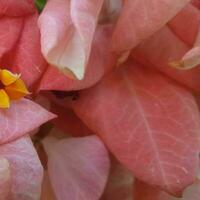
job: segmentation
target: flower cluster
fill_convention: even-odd
[[[146,200],[199,200],[200,192],[199,162],[200,142],[200,117],[199,113],[200,91],[200,32],[199,28],[200,20],[200,0],[53,0],[32,0],[10,1],[0,0],[0,56],[0,168],[0,200],[7,200]]]

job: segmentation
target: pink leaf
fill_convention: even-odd
[[[69,139],[57,140],[54,138],[47,138],[44,140],[44,144],[48,157],[48,169],[51,183],[56,196],[58,200],[68,200],[66,199],[75,200],[98,200],[103,192],[106,183],[110,165],[109,161],[108,154],[102,142],[95,136],[90,136],[82,138],[73,138]]]
[[[113,36],[112,49],[117,52],[122,52],[130,50],[137,45],[142,41],[150,36],[157,31],[164,25],[182,9],[190,0],[150,0],[152,1],[146,0],[126,0],[124,2],[124,6],[120,17],[117,24],[116,29]]]
[[[93,85],[97,83],[102,77],[102,76],[112,68],[114,64],[116,59],[114,55],[113,56],[109,50],[109,39],[111,38],[112,30],[112,26],[107,25],[105,26],[100,26],[97,30],[94,39],[92,47],[92,49],[86,72],[84,79],[80,81],[71,79],[67,77],[51,66],[50,66],[44,74],[39,87],[40,90],[74,90],[81,89],[92,86]]]
[[[42,51],[44,56],[49,63],[55,66],[62,71],[71,76],[72,74],[79,79],[83,79],[85,71],[86,66],[88,62],[89,57],[93,38],[99,13],[103,3],[103,0],[84,0],[80,1],[72,0],[51,0],[47,2],[47,3],[40,17],[39,21],[39,25],[41,32],[41,39]],[[52,35],[52,30],[54,31]]]
[[[179,194],[185,187],[193,182],[198,169],[198,154],[199,150],[198,143],[198,136],[200,128],[200,121],[198,109],[195,101],[193,97],[188,91],[155,72],[152,72],[139,66],[130,64],[121,68],[108,76],[96,86],[86,91],[81,92],[79,100],[75,101],[74,108],[76,113],[94,132],[100,135],[103,140],[116,157],[132,171],[136,177],[152,185],[155,185],[173,194]]]
[[[41,185],[42,181],[43,174],[43,170],[36,152],[32,144],[30,139],[28,137],[24,137],[15,141],[0,146],[0,156],[7,159],[9,162],[11,169],[12,182],[11,183],[11,192],[9,200],[38,200],[40,196]]]
[[[5,143],[20,137],[24,135],[38,127],[44,123],[54,118],[56,116],[55,115],[47,111],[37,104],[27,99],[22,99],[18,101],[13,101],[10,108],[5,110],[6,109],[1,109],[0,112],[0,125],[1,129],[0,134],[0,143]]]

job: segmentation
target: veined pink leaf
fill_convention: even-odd
[[[1,200],[7,200],[8,198],[8,196],[10,192],[11,180],[11,170],[10,165],[7,159],[1,157],[0,160],[0,196]]]
[[[103,0],[83,0],[79,1],[73,0],[49,0],[46,5],[40,17],[39,21],[39,25],[41,33],[41,39],[42,51],[44,56],[49,63],[55,66],[62,71],[64,71],[67,75],[74,76],[79,79],[83,79],[84,77],[85,70],[90,54],[92,41],[93,39],[97,21],[99,13],[103,4]],[[52,35],[52,29],[54,30]]]
[[[93,43],[89,61],[87,67],[85,76],[83,80],[74,80],[67,77],[58,71],[58,70],[51,66],[49,66],[47,70],[44,74],[39,87],[39,90],[74,90],[81,89],[92,86],[98,82],[106,72],[107,72],[113,67],[116,60],[116,58],[109,50],[109,41],[111,37],[112,31],[112,26],[106,25],[101,25],[103,26],[99,26],[96,32]]]
[[[41,186],[43,174],[43,169],[40,163],[39,159],[30,139],[28,137],[24,137],[15,141],[0,146],[0,156],[7,159],[9,162],[11,169],[11,174],[12,178],[10,195],[8,199],[11,200],[38,200],[40,197]]]
[[[38,127],[42,124],[56,117],[55,116],[55,115],[47,111],[37,104],[27,99],[22,99],[18,101],[13,101],[10,108],[8,109],[0,109],[0,125],[1,129],[0,134],[0,144],[5,143],[18,138],[24,135]]]
[[[166,191],[174,194],[178,194],[188,185],[194,181],[198,168],[198,154],[199,150],[198,137],[200,126],[200,119],[198,109],[195,101],[192,95],[186,90],[175,83],[160,75],[154,71],[152,72],[140,66],[139,67],[133,64],[127,64],[108,76],[102,81],[94,87],[85,91],[81,92],[79,100],[75,101],[74,109],[77,114],[95,133],[99,134],[108,147],[121,162],[131,170],[132,170],[135,176],[149,184],[158,186]]]
[[[200,89],[200,80],[199,78],[200,68],[196,68],[188,71],[182,70],[177,69],[170,66],[170,63],[174,61],[180,60],[185,53],[189,50],[188,46],[175,35],[173,33],[168,27],[165,27],[159,31],[155,34],[149,39],[142,44],[135,48],[132,53],[132,57],[139,62],[142,63],[148,67],[156,68],[166,74],[180,83],[194,90],[199,91]]]
[[[121,52],[128,51],[132,49],[142,41],[150,36],[157,31],[164,25],[182,9],[190,0],[150,0],[152,1],[146,0],[125,0],[121,16],[120,17],[116,26],[116,30],[114,32],[112,44],[112,49],[117,52]]]
[[[54,138],[46,138],[44,141],[44,146],[48,156],[48,169],[51,183],[56,196],[58,200],[98,200],[103,192],[107,179],[109,172],[109,166],[110,166],[108,154],[103,144],[98,137],[94,136],[89,136],[87,137],[58,140]]]
[[[116,159],[112,159],[111,166],[110,175],[104,193],[101,198],[101,200],[133,200],[133,187],[134,179],[132,173],[119,163]]]
[[[26,15],[35,13],[36,11],[34,3],[34,0],[22,0],[18,1],[14,0],[4,1],[6,0],[0,0],[0,16],[17,17],[25,16]]]

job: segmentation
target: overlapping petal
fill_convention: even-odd
[[[41,39],[42,51],[44,56],[49,63],[55,66],[69,76],[74,76],[78,79],[83,79],[90,54],[92,41],[94,36],[96,26],[98,18],[103,2],[103,0],[84,0],[80,1],[72,0],[50,0],[45,7],[40,17],[39,21],[39,25],[41,33]]]
[[[9,198],[4,200],[12,199],[13,200],[38,200],[40,196],[42,179],[43,177],[43,169],[40,162],[36,152],[32,144],[31,140],[27,137],[24,137],[17,140],[0,146],[0,157],[6,158],[10,166],[10,168],[4,170],[10,170],[11,179],[10,182],[9,194]],[[0,159],[1,163],[2,165],[2,159],[1,161]],[[9,173],[8,175],[7,173],[8,177],[9,179]],[[10,172],[4,171],[8,173]]]
[[[110,52],[109,47],[109,43],[111,36],[113,28],[109,25],[103,25],[99,27],[98,27],[93,43],[90,58],[87,67],[85,76],[83,80],[73,80],[67,77],[51,66],[49,66],[47,70],[44,74],[40,83],[39,90],[66,90],[66,91],[82,89],[89,87],[97,83],[103,76],[105,74],[112,69],[114,65],[116,60],[116,56]]]
[[[1,109],[0,112],[0,125],[1,129],[0,134],[0,144],[8,142],[23,136],[24,135],[38,127],[42,124],[54,118],[56,116],[55,115],[47,111],[37,104],[27,99],[22,99],[18,101],[13,101],[9,109]]]
[[[146,0],[125,0],[124,3],[122,12],[120,17],[117,23],[113,37],[112,44],[112,49],[118,53],[122,53],[130,50],[156,32],[161,28],[172,18],[190,1],[188,0],[150,0],[152,1]]]
[[[48,169],[51,183],[56,196],[58,200],[64,200],[68,199],[73,200],[98,200],[102,194],[108,177],[110,164],[107,152],[103,144],[97,136],[90,136],[82,138],[74,138],[58,140],[54,138],[46,138],[44,141],[44,146],[48,156]]]
[[[129,169],[133,171],[134,175],[149,184],[158,186],[163,189],[173,194],[179,194],[183,189],[194,181],[198,168],[199,157],[198,159],[199,145],[198,141],[200,125],[200,120],[197,106],[193,97],[187,90],[155,72],[133,64],[128,64],[112,73],[94,87],[88,90],[81,92],[79,100],[75,101],[74,108],[77,114],[95,133],[99,134],[108,147],[122,163],[124,163]]]

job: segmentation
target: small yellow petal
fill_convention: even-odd
[[[10,104],[9,98],[5,91],[2,89],[0,89],[0,108],[9,108]]]
[[[11,100],[17,100],[31,93],[27,90],[27,89],[24,82],[20,79],[17,80],[13,83],[5,87],[5,90],[8,95],[9,96]]]
[[[7,70],[4,69],[0,71],[0,79],[2,83],[6,86],[11,84],[14,83],[18,78],[19,80],[20,75],[16,74],[14,74],[11,72]]]

